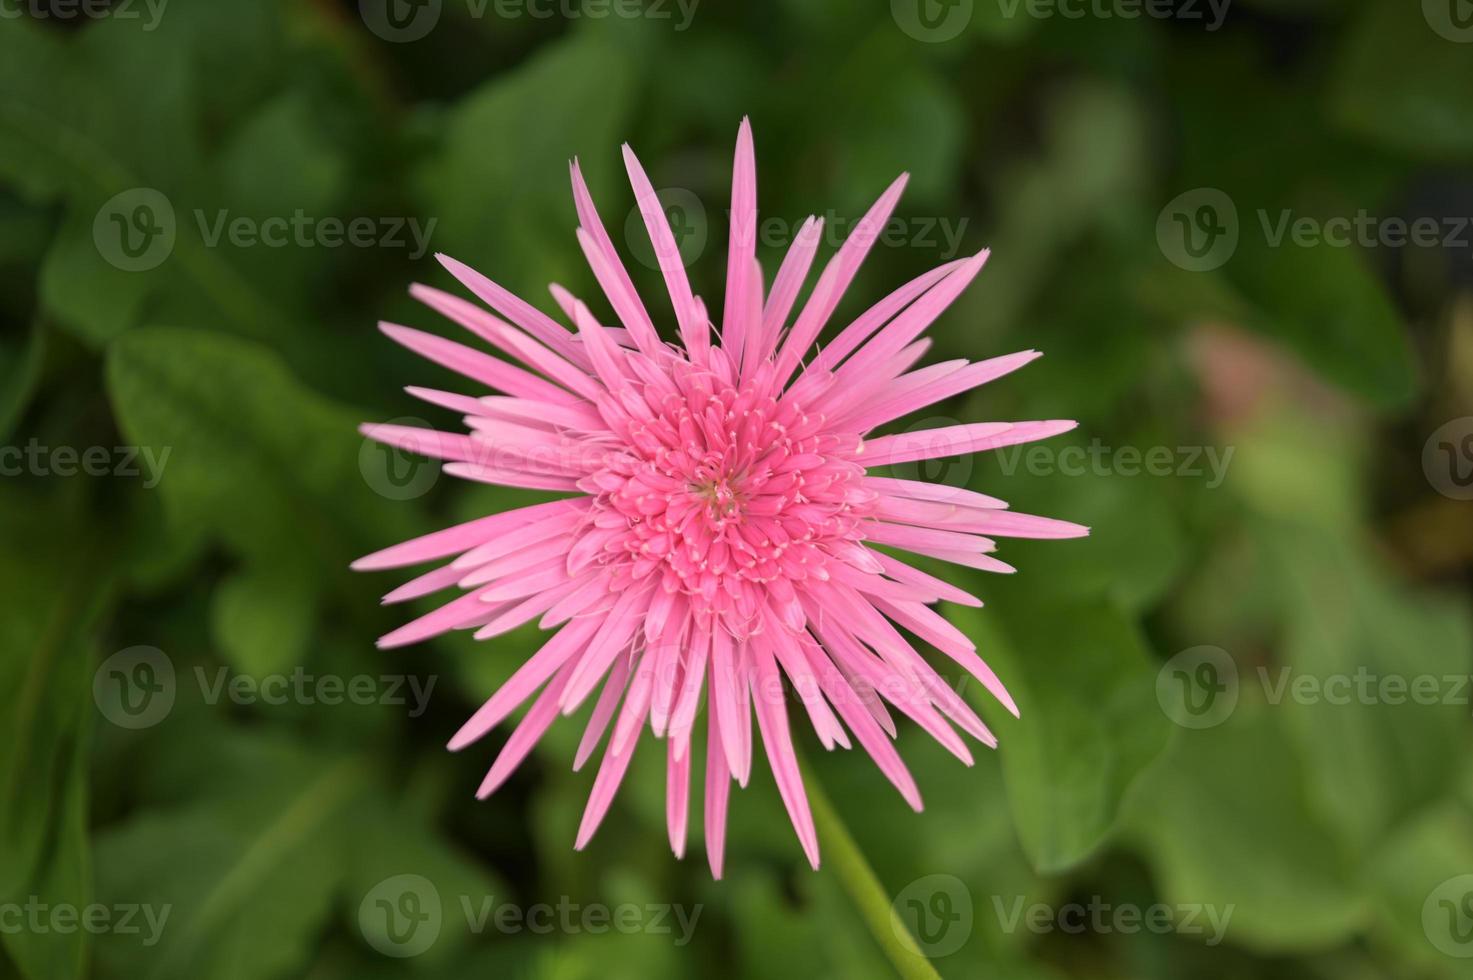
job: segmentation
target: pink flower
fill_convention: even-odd
[[[464,299],[418,284],[410,292],[522,366],[417,330],[384,324],[390,338],[500,394],[478,397],[414,388],[411,393],[463,415],[468,435],[368,424],[366,436],[446,460],[444,471],[473,481],[562,492],[562,499],[488,516],[386,549],[354,563],[362,571],[452,559],[388,594],[394,603],[456,586],[464,594],[379,640],[384,648],[412,643],[458,628],[486,640],[534,620],[556,632],[449,742],[456,751],[480,739],[535,695],[479,789],[482,798],[501,785],[555,720],[597,695],[573,768],[580,768],[613,725],[575,843],[584,848],[611,804],[645,724],[668,745],[668,829],[675,854],[683,854],[688,816],[692,734],[705,692],[707,730],[704,819],[710,868],[720,878],[729,782],[746,785],[752,764],[752,712],[782,799],[810,863],[819,864],[816,833],[792,744],[782,678],[786,678],[825,748],[857,741],[913,808],[921,810],[920,792],[891,743],[897,730],[883,698],[970,766],[972,756],[953,725],[991,747],[997,741],[976,714],[910,645],[900,628],[926,641],[978,679],[1015,716],[1015,703],[965,635],[927,606],[941,599],[976,606],[979,600],[874,545],[989,571],[1013,571],[991,555],[997,536],[1060,538],[1088,533],[1079,525],[1009,512],[1004,502],[964,489],[866,473],[872,467],[964,454],[1041,439],[1073,428],[1070,421],[988,422],[873,437],[874,428],[1013,371],[1039,356],[1036,351],[914,368],[930,344],[919,336],[981,270],[988,252],[943,265],[889,294],[804,362],[903,191],[904,175],[887,189],[825,267],[797,318],[790,317],[820,241],[820,221],[807,219],[768,290],[756,257],[756,177],[751,131],[744,119],[736,143],[726,288],[718,333],[691,286],[649,178],[626,145],[625,163],[668,288],[681,345],[664,343],[601,223],[575,160],[571,169],[580,244],[621,327],[603,326],[586,305],[555,284],[551,289],[573,332],[462,263],[440,256],[448,271],[498,315]]]

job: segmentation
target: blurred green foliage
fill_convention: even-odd
[[[893,973],[833,869],[807,870],[765,767],[733,798],[726,881],[710,881],[698,840],[678,863],[665,847],[663,752],[645,745],[606,824],[585,855],[570,848],[592,774],[567,771],[582,725],[558,724],[510,785],[484,804],[471,799],[491,752],[444,753],[445,739],[538,643],[533,629],[479,647],[461,633],[401,652],[372,646],[406,611],[378,606],[388,580],[347,572],[357,555],[527,498],[443,479],[413,494],[353,428],[360,420],[429,416],[400,386],[449,378],[376,334],[376,319],[443,329],[404,295],[409,282],[449,283],[409,229],[544,307],[547,282],[594,294],[575,241],[565,165],[577,155],[617,241],[631,204],[617,145],[632,142],[659,184],[693,196],[708,244],[690,271],[699,294],[720,297],[731,145],[741,115],[754,119],[763,217],[791,230],[810,212],[851,222],[899,170],[912,172],[899,241],[878,245],[841,311],[851,314],[922,269],[989,244],[990,267],[935,330],[934,358],[1045,350],[1037,366],[931,413],[958,419],[1078,417],[1065,445],[1108,447],[1107,465],[1069,472],[998,453],[929,475],[1094,527],[1085,541],[1008,544],[1013,578],[946,570],[988,606],[948,610],[1018,697],[1021,722],[966,687],[1002,741],[968,770],[905,725],[898,740],[928,803],[912,815],[859,752],[824,754],[806,732],[799,745],[896,904],[920,878],[954,875],[972,919],[933,965],[946,977],[1470,977],[1463,893],[1437,890],[1473,868],[1467,704],[1333,703],[1272,695],[1279,674],[1468,677],[1473,665],[1466,587],[1473,503],[1439,498],[1418,465],[1422,441],[1473,399],[1470,248],[1274,245],[1277,217],[1473,215],[1473,51],[1433,1],[1239,0],[1216,31],[1189,17],[1048,16],[999,0],[856,5],[832,0],[652,6],[645,16],[595,16],[593,0],[546,19],[506,4],[394,4],[397,24],[420,8],[440,11],[424,36],[402,43],[373,32],[383,5],[277,0],[114,4],[104,17],[41,1],[0,8],[0,445],[46,450],[0,486],[0,905],[169,909],[160,932],[0,925],[0,976],[71,977],[883,977]],[[476,930],[466,909],[495,902],[700,906],[689,944],[661,932]],[[1221,648],[1238,668],[1237,710],[1203,729],[1174,724],[1159,702],[1163,663],[1199,646]],[[1214,269],[1184,269],[1157,236],[1168,202],[1201,187],[1223,191],[1237,210],[1238,247]],[[392,957],[366,915],[382,882],[410,874],[443,902],[439,938],[418,956]],[[1231,915],[1219,944],[1200,931],[1057,928],[1059,908],[1092,901],[1137,908],[1202,906]],[[140,645],[160,650],[173,674],[167,716],[136,727],[113,699],[111,657]],[[400,677],[399,703],[232,697],[214,685],[298,674],[320,679]],[[373,245],[267,244],[218,229],[296,217],[375,222]],[[155,241],[138,188],[163,195],[175,237],[160,260],[118,251],[131,232]],[[59,449],[105,448],[106,473],[66,475]],[[1169,475],[1132,470],[1121,452],[1171,449]],[[1017,925],[1017,903],[1055,910],[1050,930]],[[954,37],[915,28],[966,12]],[[780,230],[761,254],[771,276],[785,244]],[[652,297],[653,271],[629,263]]]

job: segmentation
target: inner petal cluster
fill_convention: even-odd
[[[684,593],[698,609],[723,615],[733,627],[753,621],[765,598],[777,608],[797,607],[793,584],[810,578],[827,580],[827,564],[846,543],[862,540],[861,522],[872,513],[875,494],[861,487],[860,436],[827,431],[823,414],[809,411],[795,398],[732,385],[711,372],[671,358],[668,390],[657,394],[649,384],[636,406],[610,421],[625,444],[578,486],[593,497],[590,535],[598,549],[583,559],[602,562],[629,586],[656,575],[665,591]]]

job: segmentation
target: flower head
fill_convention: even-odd
[[[445,459],[445,471],[473,481],[562,492],[565,497],[452,527],[363,558],[355,568],[379,569],[450,560],[388,594],[396,602],[455,587],[464,594],[381,639],[380,646],[400,646],[459,628],[489,639],[533,620],[555,633],[471,718],[449,744],[458,750],[478,740],[533,698],[478,791],[483,798],[505,781],[559,714],[570,714],[597,693],[575,769],[609,736],[576,843],[583,848],[606,812],[645,725],[667,742],[669,831],[673,849],[683,854],[687,826],[692,737],[706,695],[705,830],[711,870],[720,877],[728,788],[751,774],[753,718],[783,801],[810,862],[818,866],[818,843],[791,741],[784,687],[790,686],[826,749],[858,742],[914,809],[922,808],[918,789],[891,743],[897,732],[887,705],[910,718],[968,765],[972,755],[953,726],[994,747],[988,728],[899,631],[921,638],[978,679],[1015,715],[1013,700],[964,635],[929,607],[940,599],[979,606],[975,597],[881,549],[900,550],[992,572],[1013,570],[991,556],[995,536],[1069,537],[1087,533],[1080,525],[1010,512],[1003,502],[968,490],[869,473],[874,468],[1040,440],[1074,426],[1064,421],[978,423],[871,437],[873,429],[1022,367],[1038,352],[917,367],[929,344],[920,335],[981,270],[988,252],[943,265],[884,297],[805,361],[894,207],[906,178],[887,189],[824,268],[802,308],[791,315],[816,253],[822,223],[807,219],[767,290],[755,255],[756,181],[751,131],[744,120],[736,144],[726,289],[718,331],[691,288],[664,213],[644,170],[626,146],[624,159],[669,292],[680,344],[665,343],[611,243],[574,161],[571,170],[581,246],[620,326],[608,327],[566,289],[551,287],[571,331],[475,271],[442,255],[441,262],[485,307],[422,285],[410,292],[519,364],[407,327],[382,325],[389,337],[497,393],[480,397],[414,388],[411,393],[463,415],[467,435],[379,424],[363,427],[371,438]]]

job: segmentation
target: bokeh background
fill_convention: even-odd
[[[647,243],[619,232],[632,207],[617,148],[631,141],[665,195],[699,294],[721,296],[731,147],[742,115],[754,123],[768,274],[805,215],[819,213],[841,234],[900,170],[912,175],[898,214],[840,311],[851,315],[924,268],[991,245],[991,264],[934,331],[933,359],[1044,350],[1035,366],[912,421],[1072,417],[1081,427],[1037,453],[990,453],[918,472],[1095,528],[1084,541],[1004,543],[1017,576],[947,573],[988,602],[982,611],[948,608],[1021,702],[1019,722],[964,685],[1003,743],[967,770],[907,724],[898,737],[928,805],[913,815],[864,757],[799,740],[809,777],[833,802],[893,907],[927,954],[907,974],[1000,978],[1441,978],[1473,974],[1473,772],[1467,750],[1473,646],[1466,589],[1473,539],[1473,13],[1466,0],[1099,0],[689,1],[333,0],[0,1],[0,977],[50,978],[883,977],[896,975],[837,860],[807,869],[762,761],[732,803],[726,880],[709,879],[694,806],[690,853],[675,861],[664,840],[663,752],[646,743],[604,827],[583,855],[570,846],[593,773],[568,771],[582,724],[560,723],[506,788],[484,804],[471,797],[504,734],[455,756],[442,744],[538,641],[534,630],[479,646],[463,634],[388,653],[372,642],[414,611],[377,602],[404,576],[350,574],[355,556],[526,498],[459,483],[355,434],[361,420],[457,421],[404,395],[402,385],[459,386],[373,329],[380,318],[455,334],[405,295],[413,280],[456,289],[432,253],[450,252],[551,311],[547,282],[595,292],[574,241],[566,162],[576,154],[637,279],[654,287]],[[545,935],[520,918],[542,903],[556,920]]]

